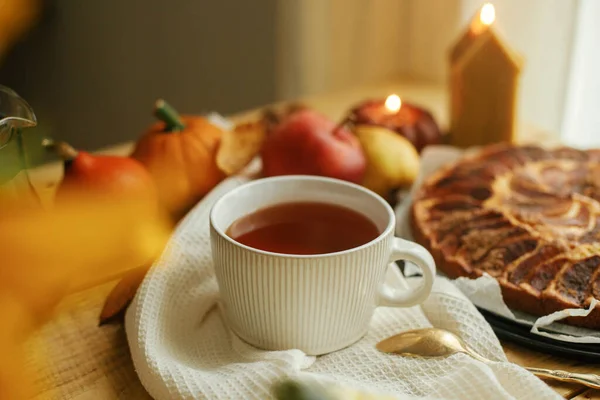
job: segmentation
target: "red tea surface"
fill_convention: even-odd
[[[290,202],[267,207],[242,217],[234,222],[226,232],[228,236],[245,245],[258,249],[277,253],[306,255],[323,254],[337,252],[357,247],[369,242],[378,237],[380,233],[374,222],[362,214],[342,206],[317,202]]]

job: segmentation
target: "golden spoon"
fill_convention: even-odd
[[[484,363],[492,363],[493,361],[483,357],[468,346],[462,339],[451,332],[446,330],[435,328],[425,328],[401,333],[383,340],[376,345],[377,349],[385,353],[390,353],[404,356],[420,358],[445,357],[458,353],[463,353],[468,355],[475,359]],[[600,376],[592,374],[571,373],[566,371],[537,368],[525,367],[525,369],[540,377],[562,381],[579,383],[592,388],[600,389]]]

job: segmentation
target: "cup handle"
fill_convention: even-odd
[[[431,254],[423,247],[417,243],[394,237],[392,251],[389,262],[404,260],[411,262],[418,266],[421,270],[423,277],[421,285],[416,288],[401,290],[395,289],[384,283],[379,291],[379,306],[404,307],[410,307],[422,303],[430,294],[436,272],[436,268],[434,260]]]

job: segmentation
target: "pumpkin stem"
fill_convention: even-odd
[[[176,110],[162,99],[158,99],[155,104],[154,113],[155,116],[166,124],[166,131],[182,131],[185,127],[179,115]]]
[[[53,151],[65,161],[69,161],[74,160],[77,156],[79,152],[73,147],[67,143],[62,141],[57,142],[51,139],[44,139],[42,142],[42,146]]]

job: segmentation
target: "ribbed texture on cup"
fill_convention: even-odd
[[[379,287],[383,281],[389,255],[391,235],[371,245],[359,250],[332,256],[303,258],[262,254],[240,246],[222,237],[211,226],[212,253],[221,296],[221,306],[230,328],[245,341],[260,348],[271,350],[300,349],[308,354],[323,354],[343,348],[353,343],[365,334],[376,305]]]

